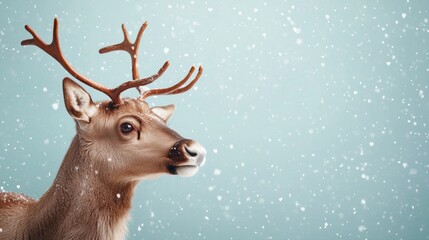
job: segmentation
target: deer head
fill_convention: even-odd
[[[150,84],[161,76],[169,66],[169,61],[165,62],[156,74],[146,78],[140,78],[137,67],[138,51],[140,40],[148,23],[143,24],[138,33],[134,43],[130,42],[126,28],[122,25],[124,37],[123,42],[100,49],[100,53],[122,50],[128,52],[131,57],[133,79],[122,84],[115,88],[108,88],[78,73],[68,62],[61,51],[58,34],[58,20],[54,19],[53,38],[52,43],[46,44],[27,24],[25,28],[34,38],[22,41],[22,45],[35,45],[56,59],[74,78],[91,87],[106,94],[110,99],[109,101],[93,102],[90,94],[70,78],[64,78],[63,83],[64,100],[68,112],[76,122],[77,134],[80,143],[78,151],[84,152],[82,159],[92,159],[91,165],[99,172],[100,177],[108,181],[118,182],[138,180],[150,176],[162,174],[176,174],[182,176],[193,176],[198,170],[199,166],[204,165],[206,150],[195,141],[183,138],[166,124],[175,109],[174,105],[159,107],[149,107],[145,100],[149,95],[176,94],[189,90],[198,80],[202,73],[202,67],[199,67],[198,72],[192,81],[185,85],[193,74],[196,68],[192,66],[185,78],[171,87],[160,89],[144,89],[143,86]],[[140,93],[139,99],[120,98],[121,92],[131,88],[137,88]]]

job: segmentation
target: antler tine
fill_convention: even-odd
[[[132,70],[133,80],[138,80],[139,78],[138,65],[137,61],[138,59],[138,50],[140,43],[141,38],[148,24],[145,22],[141,27],[137,35],[135,42],[133,43],[130,42],[127,30],[124,24],[122,24],[122,29],[124,37],[124,40],[120,43],[108,46],[100,49],[98,53],[102,54],[114,51],[118,51],[120,50],[128,52],[130,54],[132,66]]]
[[[32,39],[28,39],[21,42],[21,46],[33,45],[39,48],[51,56],[61,64],[64,68],[67,71],[74,77],[84,83],[106,94],[113,99],[109,91],[109,89],[85,77],[77,72],[69,63],[65,58],[61,50],[59,41],[58,32],[58,19],[56,18],[54,19],[53,34],[53,38],[51,44],[46,44],[35,32],[29,25],[25,25],[25,29],[34,37]]]
[[[201,65],[198,70],[198,72],[196,76],[189,84],[184,87],[180,88],[168,93],[169,94],[177,94],[185,92],[192,88],[197,81],[198,81],[201,76],[203,72],[203,68]]]
[[[180,87],[185,83],[187,82],[190,77],[193,73],[196,67],[192,66],[185,78],[176,84],[170,87],[161,89],[152,89],[148,90],[143,93],[142,92],[141,98],[143,99],[149,96],[154,95],[159,95],[166,94]]]
[[[140,99],[145,99],[150,96],[157,95],[164,95],[162,94],[168,95],[177,94],[185,92],[192,88],[194,84],[198,81],[202,74],[203,70],[202,66],[199,67],[198,72],[194,79],[187,85],[184,87],[180,87],[183,85],[188,81],[190,77],[193,73],[196,67],[192,66],[185,78],[176,84],[170,87],[161,89],[154,89],[146,90],[148,91],[142,93]]]

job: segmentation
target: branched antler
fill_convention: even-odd
[[[134,80],[139,78],[138,65],[137,61],[138,57],[138,50],[140,43],[141,38],[148,24],[145,22],[141,27],[137,35],[135,42],[133,43],[130,42],[127,30],[124,24],[122,24],[122,28],[124,37],[124,40],[120,43],[108,46],[103,48],[99,50],[99,53],[102,54],[114,51],[122,50],[127,52],[130,54],[132,65],[132,72],[133,78]]]
[[[29,25],[25,25],[25,29],[34,37],[32,39],[28,39],[21,42],[21,46],[33,45],[38,47],[47,53],[59,62],[71,75],[84,83],[101,91],[106,93],[107,88],[83,76],[76,71],[71,66],[67,61],[63,55],[60,46],[58,34],[58,19],[56,18],[54,19],[53,34],[53,40],[49,45],[44,42],[34,31]]]
[[[47,53],[60,63],[72,76],[91,87],[104,93],[110,97],[114,105],[118,105],[122,103],[122,98],[121,100],[120,94],[124,91],[130,88],[146,85],[151,83],[157,79],[165,72],[169,65],[168,61],[160,68],[158,72],[150,77],[128,81],[115,88],[110,89],[82,75],[75,70],[69,63],[65,58],[61,50],[59,41],[58,32],[58,20],[57,18],[54,19],[53,34],[53,39],[50,44],[46,44],[35,32],[30,26],[26,25],[25,28],[33,37],[32,39],[28,39],[21,42],[21,45],[25,46],[28,45],[33,45],[38,47]]]
[[[134,43],[131,43],[129,39],[128,32],[124,24],[122,24],[122,29],[124,37],[123,41],[120,43],[108,46],[100,49],[99,52],[102,54],[114,51],[118,51],[120,50],[125,51],[129,53],[131,58],[133,79],[139,78],[138,65],[138,50],[140,43],[141,38],[148,24],[145,22],[140,28]],[[197,82],[201,75],[203,70],[201,66],[199,67],[197,75],[186,87],[180,88],[183,85],[188,81],[196,67],[192,66],[186,77],[178,83],[170,87],[162,89],[155,89],[144,91],[143,92],[138,88],[137,88],[141,95],[140,99],[144,100],[146,98],[153,95],[172,94],[176,94],[184,92],[192,88],[193,85]]]
[[[33,38],[22,41],[21,45],[25,46],[29,45],[33,45],[38,47],[58,61],[64,68],[67,71],[74,77],[89,86],[104,93],[110,97],[112,101],[112,106],[116,106],[122,103],[120,95],[123,91],[134,87],[138,89],[142,86],[150,84],[161,76],[169,66],[169,61],[166,61],[156,74],[146,78],[139,78],[138,65],[137,61],[138,57],[138,49],[142,35],[147,26],[147,21],[143,24],[138,33],[134,43],[130,42],[125,25],[122,25],[124,40],[120,43],[105,47],[99,50],[101,54],[113,51],[122,50],[128,52],[131,57],[133,79],[122,84],[115,88],[110,89],[82,75],[75,70],[65,58],[61,50],[58,35],[58,19],[54,18],[53,35],[53,41],[49,44],[45,43],[34,31],[34,30],[26,24],[25,29],[31,34]],[[142,93],[140,98],[143,100],[149,96],[153,95],[168,94],[176,94],[184,92],[190,89],[199,79],[202,73],[202,67],[200,67],[196,76],[189,84],[184,87],[182,87],[189,79],[196,68],[192,66],[186,77],[178,83],[168,88],[148,90]]]

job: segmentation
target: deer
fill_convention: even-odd
[[[90,94],[71,78],[65,77],[62,82],[64,102],[68,113],[75,120],[76,134],[73,138],[52,184],[46,192],[37,200],[22,194],[7,192],[0,193],[0,240],[19,239],[95,239],[125,239],[127,234],[127,223],[132,206],[132,198],[137,184],[144,180],[158,177],[162,175],[176,175],[186,177],[194,176],[205,162],[206,149],[196,141],[185,138],[166,125],[175,109],[174,105],[150,107],[146,100],[149,96],[179,94],[190,90],[201,76],[203,70],[201,66],[193,79],[189,81],[195,70],[193,65],[182,80],[170,87],[150,89],[146,86],[162,76],[169,66],[169,61],[165,62],[155,75],[140,79],[137,62],[140,40],[148,24],[145,22],[141,27],[134,42],[130,41],[126,27],[122,24],[124,40],[118,44],[110,45],[99,50],[100,54],[116,51],[127,51],[131,57],[132,80],[127,81],[114,88],[108,88],[86,77],[74,69],[64,56],[60,46],[58,31],[58,19],[54,18],[53,35],[51,44],[45,43],[31,27],[26,24],[25,28],[33,37],[21,42],[22,46],[36,46],[56,60],[73,77],[88,86],[107,95],[110,99],[94,103]],[[139,97],[135,98],[120,97],[121,93],[135,87],[139,92]]]

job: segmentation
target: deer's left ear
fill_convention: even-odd
[[[170,118],[173,113],[175,109],[175,105],[166,105],[168,106],[164,106],[154,107],[150,109],[155,113],[155,114],[161,118],[166,122],[167,122],[169,118]]]
[[[90,123],[92,117],[96,114],[97,110],[96,106],[93,102],[89,93],[85,91],[82,87],[69,78],[65,78],[63,81],[63,91],[64,99],[67,110],[72,117],[80,123],[82,122],[86,123]]]

